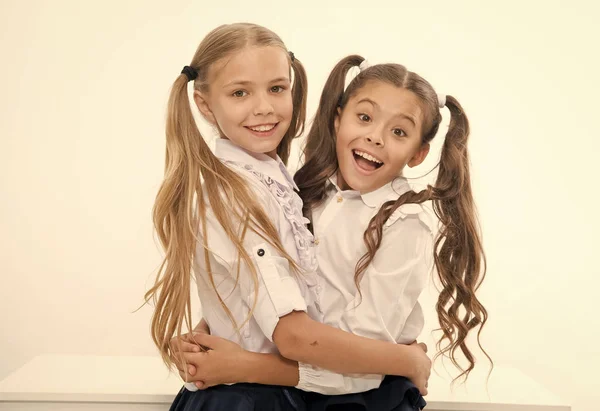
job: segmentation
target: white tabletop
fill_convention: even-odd
[[[182,385],[178,375],[169,374],[159,357],[150,356],[101,356],[79,355],[42,355],[34,358],[0,382],[0,402],[70,402],[170,404],[172,400]],[[449,379],[433,373],[429,383],[430,394],[426,397],[428,403],[427,410],[498,411],[570,411],[570,407],[551,392],[515,368],[497,366],[491,376],[486,390],[486,370],[474,371],[467,386],[456,386],[452,392],[449,386]]]

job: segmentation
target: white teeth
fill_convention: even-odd
[[[273,125],[262,125],[254,127],[249,127],[251,130],[259,132],[264,132],[272,130],[275,126],[275,124],[271,124]]]
[[[372,162],[379,164],[383,164],[384,163],[380,160],[372,156],[367,153],[361,151],[355,150],[354,149],[354,153]]]

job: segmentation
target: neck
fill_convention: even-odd
[[[274,150],[273,151],[264,153],[265,154],[272,158],[276,160],[277,158],[277,151],[276,149]]]
[[[337,184],[340,189],[343,190],[351,190],[352,188],[348,185],[344,179],[340,169],[339,167],[336,173]]]

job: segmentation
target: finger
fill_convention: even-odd
[[[202,381],[196,381],[195,384],[197,388],[201,390],[205,388],[206,388],[206,384]]]
[[[182,339],[177,340],[179,341],[174,342],[171,344],[171,348],[172,352],[199,352],[200,348],[193,340],[185,341]]]
[[[184,364],[179,356],[171,355],[169,357],[172,364],[174,364],[176,368],[180,371],[183,371],[183,368]]]
[[[428,393],[428,389],[427,382],[420,382],[417,386],[421,395],[425,397]]]
[[[417,345],[426,353],[428,352],[428,348],[426,344],[424,343],[418,343]]]
[[[189,364],[196,366],[204,359],[205,352],[194,353],[186,352],[181,353],[181,354],[186,364],[191,365]]]
[[[197,344],[186,342],[181,342],[180,345],[180,351],[185,352],[200,352],[200,348]]]
[[[193,366],[189,365],[185,368],[187,369],[182,369],[178,370],[180,376],[184,381],[188,382],[193,381],[196,373],[196,368]]]
[[[195,342],[209,349],[216,349],[221,341],[221,338],[210,335],[211,334],[198,333],[193,336]]]
[[[182,342],[187,342],[191,341],[190,336],[187,334],[183,334],[179,336],[174,336],[170,341],[170,345],[174,347],[175,346],[179,345]]]
[[[174,365],[176,369],[179,373],[184,372],[184,370],[185,364],[183,363],[177,362],[172,359],[171,360],[172,365]]]
[[[190,376],[185,372],[182,370],[180,370],[179,373],[180,377],[184,382],[188,382]]]

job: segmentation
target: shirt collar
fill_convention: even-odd
[[[266,154],[249,152],[227,139],[221,138],[217,138],[215,142],[215,154],[219,159],[237,162],[252,166],[255,170],[272,178],[285,186],[290,186],[297,191],[298,188],[282,160],[277,155],[275,159]]]
[[[373,191],[362,194],[360,192],[353,190],[341,190],[337,184],[337,174],[334,174],[329,180],[330,184],[334,187],[336,191],[345,197],[353,197],[360,196],[364,204],[371,208],[376,208],[388,201],[394,201],[400,197],[400,196],[411,189],[407,181],[404,177],[398,177],[391,182]]]

